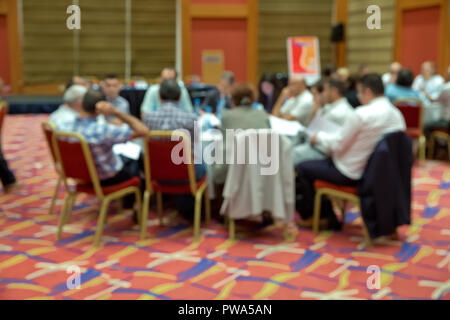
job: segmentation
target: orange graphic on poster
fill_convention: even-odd
[[[292,37],[288,39],[288,48],[289,70],[289,75],[302,75],[308,78],[315,78],[320,76],[320,60],[319,43],[317,37]]]

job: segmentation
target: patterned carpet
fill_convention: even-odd
[[[57,216],[47,216],[49,204],[55,184],[55,175],[40,127],[46,116],[9,116],[6,121],[4,144],[3,148],[11,166],[23,184],[15,193],[6,196],[0,191],[0,299],[425,299],[450,299],[450,165],[443,163],[429,163],[424,167],[414,169],[413,225],[400,230],[402,242],[386,241],[379,243],[372,249],[366,249],[361,245],[362,235],[359,215],[355,212],[348,214],[349,224],[342,233],[324,232],[315,237],[309,230],[301,230],[295,243],[283,243],[281,228],[273,227],[256,232],[238,227],[238,242],[227,241],[227,232],[220,224],[213,224],[202,230],[202,242],[192,245],[192,231],[190,226],[182,224],[172,227],[159,227],[153,213],[149,222],[151,238],[143,242],[138,242],[138,231],[129,213],[117,215],[113,206],[103,236],[103,248],[95,250],[92,246],[99,204],[94,198],[80,197],[77,202],[72,221],[66,228],[62,241],[55,241]],[[71,264],[81,267],[81,289],[69,290],[65,284],[69,276],[66,270]],[[381,290],[367,289],[367,268],[374,265],[381,268]],[[62,203],[63,192],[56,208],[58,213]]]

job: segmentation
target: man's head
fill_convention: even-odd
[[[97,112],[96,111],[96,107],[97,103],[101,102],[106,100],[106,98],[102,92],[93,90],[88,90],[84,96],[82,105],[82,109],[84,112],[89,114],[93,116],[96,116]]]
[[[324,85],[325,81],[324,80],[320,80],[314,84],[311,88],[311,93],[313,94],[314,100],[315,105],[317,105],[321,107],[325,105],[327,102],[323,93],[324,93]]]
[[[101,83],[100,85],[102,90],[106,97],[110,100],[115,100],[118,96],[120,92],[122,89],[122,83],[119,78],[115,75],[111,74],[112,75],[107,75]]]
[[[289,91],[291,96],[295,97],[301,94],[306,90],[307,90],[307,86],[305,78],[302,76],[294,76],[289,79],[289,83],[288,85]]]
[[[66,86],[66,90],[70,88],[71,86],[76,85],[84,86],[86,89],[90,89],[90,85],[88,81],[82,77],[78,76],[74,76],[67,82]]]
[[[323,96],[324,96],[325,103],[332,103],[342,98],[346,95],[347,89],[346,84],[343,82],[339,80],[334,79],[330,79],[324,82],[324,84]]]
[[[181,90],[179,85],[176,80],[172,79],[173,80],[166,80],[161,83],[159,91],[159,94],[161,102],[177,102],[180,100],[181,94]]]
[[[435,76],[436,70],[435,63],[431,61],[427,61],[423,63],[421,69],[422,76],[426,79],[430,79],[434,74]]]
[[[397,82],[396,80],[397,85],[409,88],[411,88],[412,85],[414,80],[413,77],[413,73],[411,69],[407,68],[402,68],[398,73],[397,78]]]
[[[337,79],[343,82],[349,81],[348,80],[350,76],[350,70],[348,68],[342,67],[337,70]]]
[[[393,83],[395,83],[397,78],[398,74],[402,68],[402,65],[398,62],[393,62],[390,67],[391,81]]]
[[[370,71],[369,67],[367,63],[362,63],[361,65],[360,63],[359,70],[359,75],[362,77],[370,73]]]
[[[72,86],[66,90],[63,97],[63,102],[72,109],[76,111],[76,112],[80,112],[82,110],[83,100],[88,90],[86,87],[79,85],[74,85]]]
[[[234,85],[235,79],[233,72],[229,71],[224,71],[226,72],[223,72],[220,78],[218,88],[221,94],[228,96],[230,93],[232,86]]]
[[[161,73],[161,82],[163,82],[166,80],[177,80],[178,75],[177,72],[174,68],[164,68]]]
[[[359,81],[358,86],[358,97],[362,105],[366,105],[370,103],[374,99],[384,95],[384,87],[382,79],[380,75],[373,73],[363,76]]]

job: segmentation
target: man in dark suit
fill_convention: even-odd
[[[218,87],[210,91],[207,95],[203,103],[203,110],[206,106],[210,106],[213,113],[216,113],[219,102],[223,102],[223,109],[231,109],[231,97],[230,93],[231,91],[231,87],[234,85],[235,79],[233,72],[229,71],[224,71],[220,78]]]

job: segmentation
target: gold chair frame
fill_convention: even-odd
[[[343,200],[343,203],[340,209],[342,214],[343,224],[345,223],[345,218],[347,203],[349,202],[353,203],[357,207],[361,208],[360,199],[359,197],[352,194],[328,188],[321,188],[316,190],[314,209],[313,218],[313,233],[317,235],[319,233],[319,229],[321,206],[321,201],[323,196],[328,196],[332,202],[334,197]],[[372,241],[370,236],[366,225],[362,218],[362,226],[364,235],[364,239],[367,247],[373,247]]]
[[[199,242],[202,199],[204,193],[206,220],[207,226],[210,222],[211,218],[211,209],[208,189],[208,183],[206,180],[197,190],[197,184],[191,149],[191,142],[189,137],[184,133],[180,131],[150,131],[149,135],[145,138],[144,155],[144,159],[145,181],[146,189],[144,193],[142,218],[143,222],[141,225],[141,239],[144,240],[147,234],[147,227],[146,223],[148,219],[149,206],[151,196],[156,193],[152,190],[151,177],[151,171],[150,167],[151,151],[149,150],[148,143],[150,139],[159,138],[165,139],[175,137],[181,138],[184,144],[185,157],[192,160],[186,164],[187,166],[191,193],[195,198],[194,227],[194,241]],[[163,209],[162,192],[156,192],[157,210],[161,226],[163,223],[162,217]]]
[[[63,209],[59,219],[57,235],[57,239],[60,240],[62,235],[63,228],[65,223],[69,222],[72,211],[76,200],[77,190],[71,190],[69,187],[68,178],[66,177],[61,155],[57,141],[59,137],[72,138],[76,138],[81,145],[86,163],[94,190],[97,197],[101,202],[101,208],[94,240],[94,247],[98,248],[100,245],[100,241],[104,226],[106,222],[108,206],[111,201],[121,199],[125,196],[131,194],[135,194],[136,199],[138,223],[144,224],[141,216],[142,214],[142,204],[140,191],[138,187],[128,187],[105,196],[102,189],[91,151],[88,144],[81,134],[72,132],[55,132],[52,139],[57,163],[60,163],[60,176],[64,184],[65,189],[67,193],[64,203]]]

